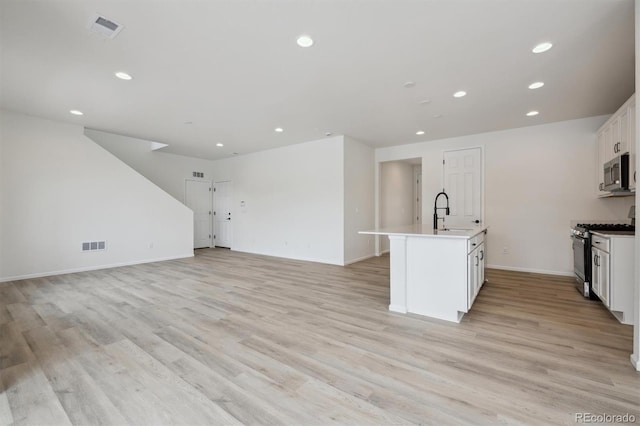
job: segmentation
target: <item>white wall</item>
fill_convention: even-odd
[[[370,147],[349,137],[344,137],[344,264],[352,263],[370,257],[374,255],[373,235],[359,235],[358,231],[374,229],[374,150]]]
[[[376,162],[422,157],[423,183],[423,212],[427,212],[436,194],[442,187],[442,154],[444,150],[480,146],[484,148],[485,174],[485,221],[490,227],[487,238],[488,266],[536,272],[572,275],[573,265],[569,234],[570,221],[581,219],[625,219],[629,207],[634,201],[633,197],[601,199],[596,198],[596,175],[595,164],[596,144],[595,131],[608,118],[604,116],[508,130],[378,149],[376,149]],[[503,254],[503,247],[508,247],[509,254]]]
[[[232,181],[233,193],[233,250],[338,264],[348,263],[373,255],[373,237],[356,234],[360,230],[373,228],[374,178],[374,152],[372,148],[353,139],[342,136],[214,161],[181,156],[150,150],[151,141],[87,129],[85,134],[180,201],[184,199],[184,179],[191,178],[193,170],[205,172],[205,179],[215,181]],[[245,201],[245,207],[241,208],[240,201]]]
[[[406,162],[398,161],[380,163],[380,227],[385,228],[406,225],[411,225],[413,222],[413,209],[414,187],[413,181],[414,175],[414,166]],[[389,239],[383,236],[380,240],[380,252],[384,253],[389,250]]]
[[[178,200],[184,203],[185,185],[185,179],[192,179],[193,171],[204,172],[204,180],[211,180],[213,175],[213,161],[177,155],[151,150],[151,141],[109,133],[90,129],[86,129],[84,134],[103,147]]]
[[[214,181],[231,180],[233,188],[233,237],[232,250],[334,264],[344,264],[344,176],[343,137],[334,137],[235,157],[214,162]],[[239,207],[244,200],[245,208]]]
[[[0,202],[2,213],[0,224],[0,281],[166,259],[192,256],[193,227],[192,212],[102,148],[84,136],[82,127],[45,120],[0,110]],[[107,240],[107,251],[81,252],[81,241]]]

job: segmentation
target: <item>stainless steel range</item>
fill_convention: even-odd
[[[635,225],[623,224],[599,223],[577,223],[571,227],[571,235],[574,257],[574,272],[576,280],[576,288],[585,298],[598,299],[592,290],[591,249],[591,232],[595,231],[615,234],[618,233],[628,233],[635,232]]]

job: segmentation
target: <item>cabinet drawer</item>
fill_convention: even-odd
[[[604,237],[597,235],[592,235],[592,246],[601,250],[608,252],[610,251],[610,242],[609,238]]]
[[[468,253],[469,253],[483,243],[485,238],[485,233],[484,231],[479,234],[473,237],[468,240]]]

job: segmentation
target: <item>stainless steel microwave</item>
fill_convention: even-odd
[[[604,190],[609,191],[624,191],[629,189],[629,154],[625,153],[604,164]]]

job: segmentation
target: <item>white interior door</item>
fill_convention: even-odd
[[[212,208],[211,183],[207,181],[193,180],[187,179],[185,187],[185,204],[193,211],[194,217],[194,248],[212,247],[211,241],[212,234],[211,230],[212,226],[211,220]]]
[[[475,223],[483,221],[482,212],[482,181],[481,148],[472,148],[462,150],[444,151],[444,189],[449,198],[450,215],[445,217],[447,228],[455,227],[467,228]]]
[[[232,240],[232,181],[223,181],[221,182],[216,182],[214,186],[215,188],[214,196],[215,200],[214,218],[215,226],[215,246],[218,247],[231,248]]]

